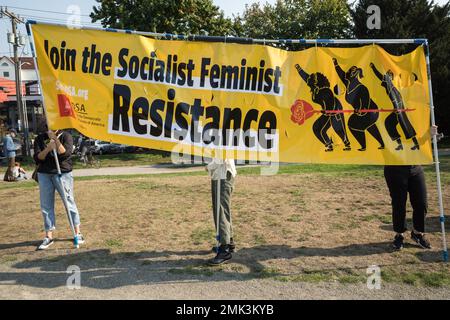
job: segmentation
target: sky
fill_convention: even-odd
[[[7,6],[12,11],[26,19],[45,21],[53,21],[59,23],[65,23],[68,16],[67,11],[69,7],[74,5],[78,6],[81,14],[81,24],[91,24],[89,16],[93,6],[98,3],[94,0],[42,0],[38,1],[34,0],[0,0],[0,6]],[[213,0],[214,4],[220,7],[224,12],[226,16],[232,17],[243,12],[246,4],[250,4],[256,2],[273,4],[277,0]],[[11,30],[11,24],[9,19],[3,18],[0,21],[0,56],[6,55],[10,55],[11,49],[7,42],[7,32]],[[20,53],[27,57],[31,55],[28,44]],[[18,29],[25,35],[27,34],[23,25]],[[437,0],[436,3],[443,4],[448,0]],[[46,12],[52,11],[56,13]],[[100,26],[100,24],[95,25]]]

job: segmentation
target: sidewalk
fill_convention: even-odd
[[[178,173],[187,172],[204,171],[204,166],[198,165],[193,166],[189,165],[176,165],[169,163],[165,164],[147,165],[138,166],[126,167],[109,167],[94,169],[96,168],[81,169],[77,169],[73,170],[74,177],[99,176],[131,175],[148,174]]]

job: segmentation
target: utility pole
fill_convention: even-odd
[[[19,117],[21,125],[20,130],[23,134],[25,145],[24,155],[29,157],[30,153],[29,133],[27,111],[24,107],[23,103],[22,92],[21,67],[18,52],[18,48],[25,45],[24,37],[17,32],[17,23],[24,23],[23,19],[11,12],[6,8],[1,7],[1,16],[7,16],[11,21],[12,29],[12,33],[8,35],[8,42],[13,45],[15,70],[16,94],[17,107],[19,112]]]

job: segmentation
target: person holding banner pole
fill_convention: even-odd
[[[232,258],[232,253],[235,249],[235,245],[233,239],[233,231],[231,213],[231,197],[234,187],[234,182],[237,172],[235,166],[234,160],[228,160],[214,159],[207,165],[206,169],[211,177],[211,183],[213,210],[213,214],[216,231],[217,246],[215,251],[217,255],[209,261],[209,265],[219,265],[224,263]]]
[[[34,146],[34,159],[37,165],[37,171],[40,194],[40,205],[44,221],[45,237],[43,241],[38,248],[40,250],[45,250],[54,243],[53,237],[53,233],[56,228],[54,201],[55,189],[59,193],[69,214],[68,215],[72,230],[75,235],[74,242],[76,246],[85,242],[80,229],[80,217],[74,198],[72,168],[72,162],[71,158],[73,146],[73,137],[66,131],[58,132],[49,131],[41,134],[35,139]]]
[[[404,239],[403,233],[407,230],[406,221],[406,202],[409,193],[410,200],[413,210],[413,228],[411,232],[411,239],[417,243],[422,248],[427,249],[431,249],[431,245],[425,234],[425,219],[427,211],[427,193],[424,172],[422,166],[392,166],[386,165],[384,169],[384,175],[391,196],[393,228],[396,233],[393,243],[393,248],[400,251],[403,247]],[[437,137],[437,126],[431,126],[431,134]]]

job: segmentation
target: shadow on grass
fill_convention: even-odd
[[[38,246],[40,243],[40,241],[26,241],[24,242],[16,243],[0,244],[0,251],[3,250],[11,249],[16,248],[27,247],[34,246]]]
[[[427,217],[425,221],[425,229],[426,233],[440,233],[441,231],[441,227],[440,218],[435,216],[431,217]],[[393,229],[392,224],[384,224],[380,226],[380,230],[381,229],[385,231],[392,231],[393,233]],[[412,218],[407,218],[407,225],[409,229],[410,231],[413,225]],[[450,232],[450,221],[447,220],[445,223],[445,228],[446,232]]]
[[[209,251],[196,250],[190,251],[165,251],[113,252],[108,249],[101,249],[89,251],[73,251],[65,255],[47,256],[37,259],[24,261],[13,264],[12,268],[20,269],[20,272],[1,272],[0,277],[0,284],[14,282],[15,284],[41,288],[54,288],[64,286],[70,274],[65,273],[68,267],[74,265],[78,266],[81,271],[81,286],[99,289],[109,289],[133,285],[170,283],[192,281],[241,281],[278,276],[287,276],[275,270],[269,270],[260,262],[275,259],[291,259],[305,257],[348,257],[367,256],[391,252],[389,242],[372,243],[328,248],[300,247],[295,248],[285,245],[265,245],[249,248],[242,248],[233,255],[232,267],[225,270],[220,267],[209,267],[206,261],[214,255]],[[426,261],[439,261],[438,252],[428,252],[423,255],[418,254],[417,257]],[[25,242],[6,245],[10,248],[24,246]],[[243,267],[248,267],[249,272],[242,273]]]

